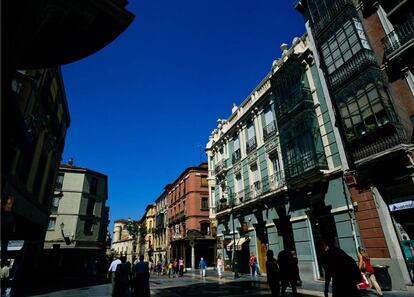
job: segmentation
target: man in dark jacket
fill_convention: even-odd
[[[322,242],[322,247],[325,252],[326,261],[325,289],[324,296],[328,297],[329,285],[332,278],[332,297],[359,297],[361,296],[357,286],[361,281],[361,274],[357,265],[354,259],[348,255],[342,250],[334,245],[333,242]]]
[[[150,277],[149,270],[149,266],[147,262],[144,262],[144,256],[140,255],[138,263],[133,266],[132,272],[134,276],[134,292],[133,296],[142,297],[148,297],[150,296],[150,292],[149,277]]]
[[[290,283],[292,291],[292,296],[297,296],[297,292],[296,288],[298,271],[297,270],[297,266],[293,257],[290,251],[286,249],[281,251],[278,256],[278,262],[280,270],[281,276],[281,296],[284,296],[286,292],[286,289]]]
[[[279,267],[272,250],[268,250],[267,253],[266,269],[267,273],[267,282],[271,291],[273,297],[279,297],[280,293],[280,276]]]

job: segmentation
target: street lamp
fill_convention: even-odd
[[[237,256],[236,251],[237,253],[237,247],[235,235],[235,231],[234,216],[233,211],[234,203],[231,203],[230,213],[232,222],[233,238],[233,247],[232,262],[232,266],[234,274],[234,278],[238,278],[239,277],[238,270],[238,263]],[[232,191],[230,187],[227,186],[225,191],[223,192],[222,197],[219,201],[223,204],[227,203],[230,204],[230,199],[229,199],[232,195]],[[227,200],[224,195],[225,194],[226,194],[228,198]]]
[[[71,238],[69,236],[65,236],[64,231],[64,227],[65,225],[63,221],[60,225],[61,233],[63,237],[66,244],[66,245],[70,245],[72,242]],[[73,237],[72,238],[73,240]]]

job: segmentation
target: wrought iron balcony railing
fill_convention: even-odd
[[[404,23],[397,27],[397,28],[382,39],[382,42],[384,46],[386,56],[388,57],[401,48],[409,44],[414,45],[414,17],[412,17]]]
[[[242,150],[238,149],[237,150],[233,152],[232,157],[232,162],[233,164],[237,162],[241,159],[241,151]]]
[[[272,122],[266,125],[263,130],[264,139],[265,141],[271,137],[276,134],[276,125],[275,121],[272,121]]]
[[[298,113],[307,110],[313,110],[313,101],[310,89],[303,87],[301,90],[290,95],[289,98],[276,98],[276,116],[279,124],[285,122],[287,117]]]
[[[254,183],[254,184],[250,186],[250,193],[251,191],[252,198],[256,198],[262,194],[262,190],[261,181],[257,181],[255,182]]]
[[[358,52],[341,66],[334,71],[330,75],[330,82],[333,89],[335,89],[339,87],[343,84],[347,82],[351,77],[367,68],[367,67],[371,65],[375,66],[378,65],[374,53],[370,50],[363,49]]]
[[[226,169],[226,163],[227,159],[223,159],[217,163],[215,167],[215,174],[218,174],[225,169]]]
[[[256,137],[253,137],[249,139],[246,144],[246,150],[247,154],[248,154],[254,150],[257,146]]]
[[[312,170],[318,170],[327,169],[326,156],[322,153],[317,153],[312,151],[307,153],[285,160],[285,174],[287,179],[295,178]]]
[[[387,135],[381,136],[377,133],[371,136],[367,136],[366,138],[358,143],[353,144],[353,147],[356,147],[352,152],[355,162],[373,155],[385,152],[390,149],[402,144],[406,144],[409,143],[403,131],[402,127],[390,124],[389,127],[393,130],[391,133],[387,133]],[[358,144],[363,141],[367,144]],[[386,126],[385,129],[389,129]]]

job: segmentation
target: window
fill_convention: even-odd
[[[276,182],[280,182],[282,179],[282,175],[280,166],[279,159],[277,155],[278,154],[275,154],[271,156],[270,159],[272,166],[272,168],[273,172],[271,173],[274,177],[274,179]]]
[[[239,192],[243,190],[243,183],[241,174],[237,174],[236,176],[236,180],[237,192]]]
[[[251,171],[253,183],[253,187],[255,191],[261,190],[260,189],[260,174],[257,165],[253,165],[251,168]]]
[[[239,136],[240,135],[236,134],[233,139],[233,147],[232,162],[234,163],[240,160],[241,158],[240,143]]]
[[[311,0],[308,2],[310,14],[313,21],[316,22],[322,16],[326,14],[327,8],[330,0]]]
[[[207,176],[201,176],[201,187],[208,187],[208,185]]]
[[[201,202],[201,209],[204,210],[208,209],[209,208],[208,205],[208,198],[204,197],[202,197]]]
[[[340,67],[354,55],[364,47],[366,49],[371,49],[366,38],[360,21],[354,18],[351,22],[351,20],[346,21],[327,41],[322,44],[321,49],[322,55],[324,59],[328,73],[330,74]]]
[[[268,108],[265,113],[264,120],[265,118],[264,135],[264,140],[267,140],[270,136],[274,135],[274,133],[276,129],[273,113],[271,109],[269,108]]]
[[[56,222],[56,218],[49,218],[48,226],[48,230],[54,230],[55,228]]]
[[[247,153],[248,153],[252,152],[255,147],[256,149],[256,142],[255,129],[253,123],[250,123],[247,130],[247,135],[248,141],[246,147]]]
[[[94,215],[94,213],[95,203],[96,203],[95,199],[90,198],[89,197],[86,211],[86,215],[90,216]]]
[[[92,177],[90,186],[89,193],[92,194],[96,195],[97,194],[98,180],[96,177]]]
[[[203,235],[209,235],[210,231],[210,224],[206,222],[202,222],[201,224],[200,222],[200,230]]]
[[[87,219],[86,221],[85,219],[84,226],[84,234],[88,235],[92,234],[93,222],[93,220],[91,219]]]
[[[53,197],[52,202],[52,204],[51,211],[56,212],[59,206],[60,201],[61,197],[55,197],[57,196]]]
[[[64,177],[64,173],[59,173],[57,177],[56,184],[56,189],[62,189]]]
[[[363,89],[358,91],[354,97],[350,97],[339,104],[339,110],[343,123],[347,139],[351,140],[379,127],[389,122],[389,118],[385,110],[385,104],[388,100],[388,95],[381,88],[380,90],[373,84],[369,84]]]

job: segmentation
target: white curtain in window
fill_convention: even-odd
[[[254,126],[252,123],[248,128],[247,133],[248,134],[248,138],[249,140],[255,137],[255,133]]]
[[[271,123],[273,122],[273,114],[271,109],[270,109],[266,111],[265,114],[265,124],[266,126]]]
[[[236,150],[240,149],[240,143],[238,135],[234,140],[234,151],[238,151]]]

